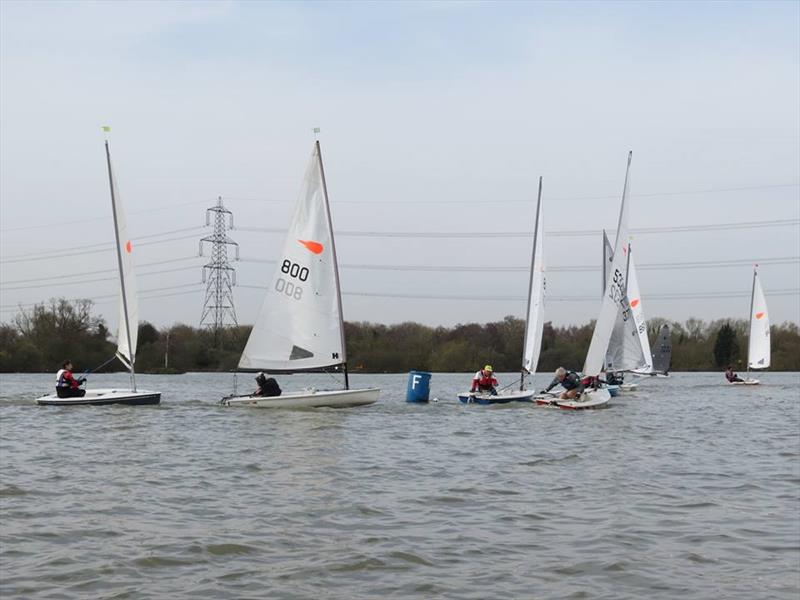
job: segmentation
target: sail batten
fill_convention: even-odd
[[[239,362],[239,368],[243,370],[262,370],[272,372],[293,372],[330,369],[346,363],[346,358],[338,274],[332,228],[319,146],[317,141],[308,164],[299,195],[279,259],[259,313]]]

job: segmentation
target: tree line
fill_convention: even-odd
[[[413,369],[437,372],[471,372],[489,362],[500,373],[520,370],[525,322],[510,316],[498,322],[460,324],[453,327],[432,327],[412,322],[390,325],[361,322],[346,323],[348,366],[352,372],[380,373],[405,372]],[[114,355],[116,346],[103,319],[93,315],[91,300],[54,299],[27,309],[21,309],[11,322],[0,324],[0,372],[46,372],[56,370],[66,358],[72,360],[78,370],[93,369]],[[160,329],[144,321],[139,327],[136,372],[167,373],[194,371],[228,371],[235,369],[250,331],[250,326],[229,327],[219,332],[180,324]],[[722,319],[708,322],[693,318],[682,323],[655,318],[647,321],[651,344],[663,324],[669,325],[672,333],[672,371],[710,371],[724,368],[729,364],[742,371],[746,368],[748,323],[743,320]],[[553,371],[559,366],[580,371],[591,339],[594,322],[579,326],[554,327],[551,323],[545,323],[538,372]],[[771,326],[772,370],[800,371],[800,332],[797,324],[788,322]],[[118,361],[113,361],[100,371],[116,371],[124,369]]]

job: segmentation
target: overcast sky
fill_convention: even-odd
[[[645,315],[673,319],[747,317],[753,261],[757,259],[773,323],[800,319],[800,2],[309,3],[243,2],[3,2],[0,6],[0,321],[12,318],[18,306],[58,296],[93,298],[111,326],[116,326],[116,258],[100,125],[109,125],[118,182],[137,250],[141,318],[159,325],[199,322],[204,294],[197,251],[206,209],[220,195],[236,217],[231,237],[241,245],[235,306],[241,323],[253,323],[283,235],[313,144],[312,128],[319,126],[341,269],[345,319],[393,323],[409,320],[446,325],[524,315],[537,179],[544,176],[545,257],[549,270],[547,316],[557,324],[585,323],[599,312],[601,228],[615,228],[628,150],[633,150],[631,224]]]

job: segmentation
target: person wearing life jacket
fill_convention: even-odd
[[[260,372],[256,378],[255,378],[259,388],[251,395],[255,396],[272,397],[281,395],[282,391],[277,382],[274,378],[267,378],[263,372]]]
[[[606,374],[605,383],[609,385],[622,385],[624,382],[624,372],[618,372],[608,371]]]
[[[497,395],[496,387],[498,383],[497,379],[493,376],[493,369],[491,365],[486,365],[483,369],[478,371],[473,378],[470,392],[488,393],[492,395]]]
[[[737,382],[743,382],[743,380],[734,372],[733,367],[729,365],[725,372],[725,376],[728,382],[732,383]]]
[[[554,387],[559,384],[566,390],[560,395],[560,399],[564,400],[575,399],[579,397],[586,387],[595,384],[592,377],[581,378],[578,374],[573,371],[567,371],[564,367],[559,367],[555,372],[555,377],[546,389],[540,393],[547,393]]]
[[[84,378],[75,379],[72,372],[73,366],[70,360],[63,361],[62,367],[57,373],[56,393],[59,398],[83,397],[87,391],[79,388],[87,380]]]

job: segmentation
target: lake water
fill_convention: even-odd
[[[138,387],[162,391],[160,407],[36,407],[30,396],[49,390],[55,375],[2,375],[0,407],[0,595],[4,598],[453,598],[474,599],[499,598],[772,598],[797,600],[800,585],[800,374],[761,373],[761,387],[727,387],[721,374],[675,374],[669,379],[642,379],[637,393],[615,398],[606,410],[575,412],[521,404],[492,407],[459,404],[454,395],[467,385],[471,375],[433,374],[430,405],[405,403],[406,375],[353,375],[350,387],[381,386],[380,402],[370,407],[297,411],[218,407],[215,400],[231,391],[231,375],[137,376]],[[279,377],[284,391],[334,382],[323,376]],[[90,386],[125,385],[126,375],[93,375]],[[251,375],[240,376],[240,387],[255,387]],[[551,378],[539,374],[537,389]],[[516,376],[499,375],[502,384]]]

